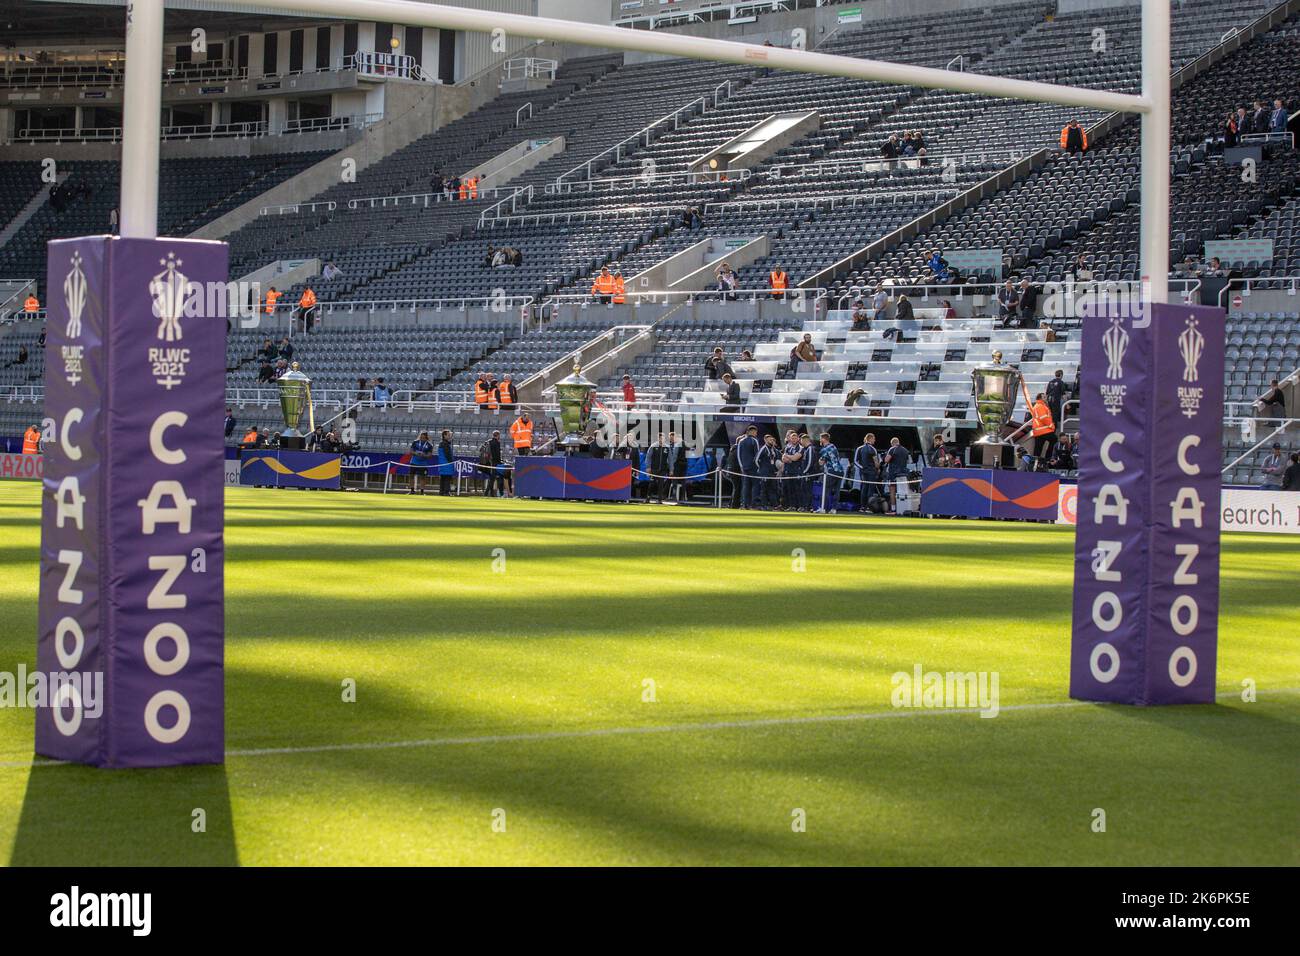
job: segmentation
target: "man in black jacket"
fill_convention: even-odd
[[[725,358],[722,347],[715,347],[712,354],[704,364],[709,380],[715,381],[721,378],[724,373],[729,373],[733,370]]]
[[[455,453],[452,441],[452,432],[445,428],[441,433],[441,438],[438,449],[439,494],[445,496],[451,494],[455,467]]]
[[[499,430],[494,430],[487,444],[487,460],[484,464],[488,473],[488,478],[485,489],[485,496],[502,496],[504,492],[504,484],[502,476],[503,468],[503,458]]]
[[[854,462],[859,482],[859,507],[862,512],[867,512],[870,499],[880,494],[879,475],[880,455],[874,444],[875,440],[874,433],[867,433],[864,437],[863,442],[854,452]]]
[[[757,426],[749,425],[737,444],[737,458],[742,476],[742,508],[751,509],[757,505],[759,490],[757,457],[760,446],[757,436]]]
[[[723,376],[723,383],[722,398],[724,405],[719,411],[732,413],[740,411],[741,394],[739,384],[733,380],[731,373],[727,372]]]
[[[1057,369],[1053,378],[1048,383],[1045,390],[1045,400],[1052,414],[1053,422],[1060,423],[1062,406],[1066,391],[1066,384],[1063,378],[1063,370]]]
[[[646,454],[647,464],[647,469],[652,479],[654,493],[657,497],[658,503],[663,504],[665,487],[668,483],[667,479],[670,472],[670,452],[668,447],[665,443],[664,434],[660,432],[655,443],[651,445]]]
[[[761,485],[760,510],[773,510],[779,500],[779,494],[777,477],[780,452],[774,435],[768,433],[758,450],[756,459],[758,479]]]

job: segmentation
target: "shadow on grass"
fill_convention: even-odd
[[[196,766],[133,770],[105,770],[77,765],[35,765],[31,770],[10,861],[12,866],[157,866],[180,865],[236,866],[238,859],[225,766]],[[200,809],[204,817],[205,832],[194,832]]]

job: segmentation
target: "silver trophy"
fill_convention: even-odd
[[[596,385],[581,375],[579,363],[575,361],[572,373],[555,384],[555,393],[560,410],[559,423],[562,433],[556,444],[556,448],[570,453],[584,444],[583,436],[589,424]]]
[[[1016,401],[1021,378],[1018,370],[1002,361],[1002,351],[992,353],[992,363],[978,366],[972,370],[972,392],[980,433],[972,444],[972,465],[979,467],[1014,467],[1013,444],[1002,437],[1002,428],[1009,423]]]
[[[314,411],[312,407],[311,388],[311,379],[300,370],[299,363],[294,362],[289,370],[276,381],[279,386],[281,410],[285,428],[281,435],[281,447],[303,447],[303,435],[298,429],[304,413],[308,415],[310,430],[314,430]]]

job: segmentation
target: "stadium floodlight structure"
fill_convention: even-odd
[[[271,0],[270,6],[281,12],[346,20],[372,20],[407,25],[507,35],[712,61],[752,65],[807,73],[1139,114],[1141,118],[1141,220],[1140,237],[1142,296],[1145,301],[1164,303],[1168,297],[1170,94],[1170,47],[1171,13],[1169,0],[1141,0],[1142,82],[1140,95],[1066,86],[723,40],[401,0]],[[122,159],[121,234],[149,239],[156,236],[164,0],[127,0],[125,106]]]

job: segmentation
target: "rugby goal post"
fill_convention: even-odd
[[[281,12],[343,20],[367,20],[472,32],[486,32],[717,62],[757,65],[791,71],[1139,114],[1141,118],[1141,195],[1140,262],[1142,299],[1163,304],[1168,300],[1170,97],[1170,5],[1168,0],[1141,0],[1141,95],[1133,95],[777,47],[580,22],[398,0],[271,0],[270,6]],[[160,141],[164,0],[127,0],[122,166],[131,173],[121,177],[120,232],[125,237],[154,238],[157,234],[158,170]]]

